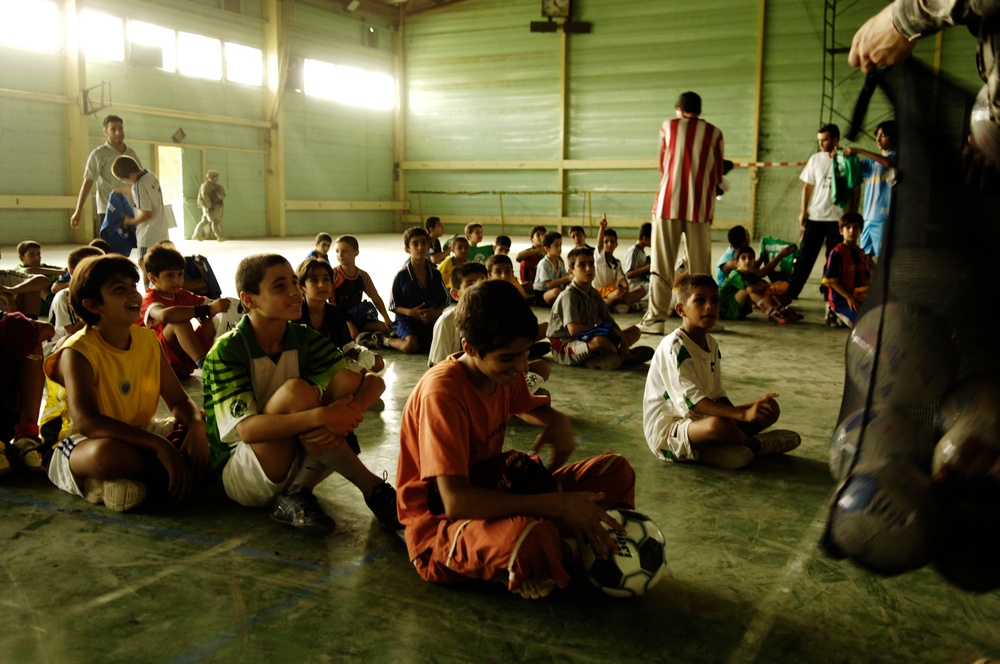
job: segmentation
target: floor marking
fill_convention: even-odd
[[[806,562],[816,553],[817,545],[827,518],[828,507],[824,504],[807,528],[806,534],[794,549],[799,552],[794,555],[782,571],[777,586],[754,606],[752,616],[746,627],[741,645],[728,658],[729,664],[737,664],[756,661],[764,641],[774,625],[777,618],[778,610],[781,606],[785,597],[789,596],[795,583],[803,574]]]

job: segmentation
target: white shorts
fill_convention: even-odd
[[[250,445],[241,441],[235,444],[231,455],[223,470],[222,477],[224,487],[228,497],[246,507],[259,507],[268,505],[279,495],[283,493],[298,472],[304,457],[301,449],[293,461],[285,478],[279,483],[275,483],[268,479]]]
[[[84,477],[75,475],[70,468],[70,455],[77,445],[88,438],[78,432],[65,438],[56,445],[49,463],[48,477],[57,487],[69,493],[83,497]],[[175,424],[175,418],[159,419],[154,419],[141,429],[165,437],[174,430]]]
[[[689,436],[689,426],[694,420],[690,418],[675,418],[666,424],[660,437],[655,443],[654,453],[663,460],[679,462],[697,461],[698,453],[691,448]]]

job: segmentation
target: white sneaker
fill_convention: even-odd
[[[662,336],[664,333],[664,321],[648,321],[642,320],[637,327],[642,333]]]
[[[778,454],[783,454],[793,450],[800,446],[801,442],[801,438],[798,433],[788,430],[772,430],[757,434],[754,438],[761,444],[761,449],[757,455]]]
[[[146,496],[146,488],[142,483],[132,480],[123,479],[104,482],[104,503],[107,508],[115,512],[123,512],[131,510],[141,504]]]

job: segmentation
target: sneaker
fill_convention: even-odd
[[[798,433],[788,430],[773,430],[756,434],[755,439],[761,444],[761,450],[757,453],[758,455],[783,454],[793,450],[800,446],[801,439]]]
[[[31,472],[41,473],[47,471],[44,467],[42,454],[38,448],[41,444],[40,440],[34,437],[24,437],[11,441],[11,445],[10,453],[16,453],[16,462]]]
[[[612,309],[613,313],[620,314],[626,314],[630,311],[630,306],[625,303],[621,303],[613,305]]]
[[[292,526],[310,534],[323,536],[331,534],[334,530],[336,525],[334,520],[323,511],[311,490],[303,488],[285,492],[276,499],[269,516],[274,520]]]
[[[123,512],[131,510],[141,504],[146,496],[146,488],[141,482],[126,479],[103,481],[103,504],[113,512]]]
[[[383,479],[382,483],[374,487],[364,494],[365,503],[383,527],[389,530],[397,531],[403,529],[397,517],[396,490]]]
[[[803,320],[803,315],[794,310],[793,308],[787,306],[780,309],[784,314],[786,318],[793,322],[797,322]]]
[[[791,322],[784,312],[780,310],[772,310],[768,318],[772,322],[782,325],[786,324]]]
[[[216,240],[218,241],[216,242],[224,242],[228,239],[226,237],[222,236],[217,236]]]
[[[104,482],[94,478],[86,477],[84,483],[83,496],[86,501],[93,504],[103,504]]]
[[[355,342],[358,345],[370,349],[377,348],[376,334],[372,332],[362,332],[356,337]]]
[[[613,354],[605,354],[590,358],[584,361],[584,366],[591,369],[608,371],[618,369],[623,363],[623,359],[618,353]]]
[[[642,333],[662,336],[664,333],[664,321],[648,321],[643,320],[637,326]]]
[[[556,585],[554,579],[538,580],[529,579],[524,581],[518,588],[511,589],[512,592],[526,599],[539,599],[548,596],[555,589]]]
[[[628,362],[641,364],[650,361],[654,355],[655,351],[654,349],[648,346],[634,346],[630,349]]]
[[[8,474],[12,469],[9,461],[6,454],[6,445],[0,441],[0,476]]]
[[[838,327],[838,319],[835,313],[828,303],[825,306],[825,324],[829,326]]]
[[[539,359],[549,353],[551,349],[551,344],[547,341],[537,341],[529,348],[528,361]]]

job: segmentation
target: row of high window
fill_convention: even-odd
[[[258,86],[264,85],[263,54],[261,49],[131,19],[124,19],[85,8],[79,15],[78,37],[80,50],[88,61],[125,62],[127,52],[129,60],[186,76]],[[305,94],[365,108],[387,110],[396,107],[395,79],[387,74],[305,58],[302,69],[301,91]],[[46,52],[58,52],[62,47],[61,23],[57,4],[48,0],[21,0],[0,3],[0,46]]]

